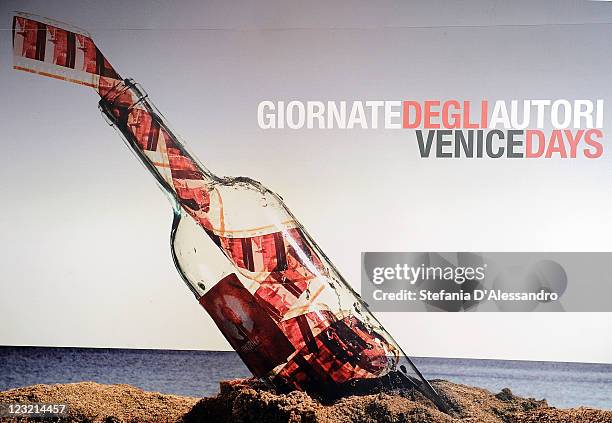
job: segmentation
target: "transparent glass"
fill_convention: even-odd
[[[245,177],[223,178],[213,175],[193,157],[175,135],[139,85],[126,79],[108,90],[99,103],[104,115],[122,134],[130,148],[153,175],[171,201],[174,212],[171,241],[174,262],[184,281],[255,376],[262,378],[282,389],[301,389],[328,398],[378,385],[408,385],[417,387],[441,407],[443,403],[433,389],[313,240],[280,198],[257,181]]]

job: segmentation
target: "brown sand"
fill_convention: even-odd
[[[189,422],[222,423],[227,422],[246,423],[289,422],[293,423],[370,422],[374,423],[409,422],[430,423],[471,422],[477,423],[586,422],[592,423],[612,422],[612,412],[586,408],[563,410],[549,407],[545,401],[516,397],[506,388],[496,395],[484,389],[435,380],[432,384],[456,411],[450,416],[440,412],[422,395],[411,391],[346,397],[332,404],[324,405],[302,392],[294,392],[287,394],[276,394],[254,380],[238,380],[229,382],[221,382],[221,393],[215,397],[201,399],[147,392],[128,385],[104,385],[88,382],[60,385],[39,385],[0,392],[0,402],[68,402],[70,409],[70,418],[62,421],[111,423],[126,422]]]

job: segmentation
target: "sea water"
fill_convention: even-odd
[[[29,385],[93,381],[106,384],[129,384],[150,391],[199,397],[215,395],[218,391],[218,381],[251,376],[235,352],[157,350],[36,347],[18,347],[6,346],[0,348],[0,391]],[[427,379],[440,379],[485,388],[495,393],[508,386],[517,395],[539,399],[545,398],[551,406],[562,408],[585,406],[607,409],[612,409],[612,364],[601,364],[436,358],[414,358],[415,363]]]

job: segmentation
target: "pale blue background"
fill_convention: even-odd
[[[278,191],[354,287],[359,286],[360,251],[608,251],[612,249],[610,136],[612,4],[603,2],[477,2],[261,1],[134,2],[116,1],[5,1],[0,2],[0,73],[1,159],[0,344],[216,349],[230,347],[183,285],[172,265],[169,250],[170,208],[161,192],[98,113],[95,94],[86,88],[11,70],[9,11],[18,9],[69,22],[91,31],[98,45],[122,75],[137,79],[199,157],[213,172],[251,176]],[[603,98],[606,102],[605,155],[601,160],[420,160],[412,131],[259,130],[255,111],[260,100],[439,99]],[[612,314],[459,314],[378,314],[409,355],[612,362]]]

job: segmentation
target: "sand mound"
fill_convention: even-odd
[[[277,394],[256,381],[248,380],[238,380],[229,382],[221,382],[221,393],[215,397],[201,399],[147,392],[128,385],[105,385],[89,382],[61,385],[39,385],[0,392],[0,402],[67,402],[71,408],[69,422],[182,422],[187,423],[204,422],[269,423],[284,422],[299,423],[364,422],[380,423],[393,422],[445,423],[456,422],[490,423],[573,422],[612,422],[612,412],[586,408],[561,410],[549,407],[545,401],[516,397],[506,388],[496,395],[486,390],[442,381],[434,381],[433,385],[455,410],[452,416],[439,412],[432,403],[419,393],[410,391],[346,397],[331,404],[322,404],[303,392],[294,392],[287,394]]]
[[[445,381],[433,381],[433,386],[455,411],[452,416],[440,412],[431,402],[418,392],[411,391],[347,397],[332,404],[323,405],[303,392],[294,392],[281,396],[250,380],[221,382],[221,392],[217,397],[201,399],[183,418],[184,423],[210,422],[307,423],[330,423],[334,422],[351,423],[393,423],[398,422],[413,423],[446,423],[457,422],[502,423],[539,422],[612,422],[612,412],[584,408],[569,410],[559,410],[548,406],[545,400],[527,399],[515,396],[508,388],[495,395],[484,389],[461,385]]]
[[[9,403],[13,402],[26,403],[34,402],[53,403],[67,403],[69,410],[69,418],[60,421],[77,422],[101,422],[108,423],[131,422],[171,422],[180,421],[181,417],[186,413],[198,402],[198,398],[185,397],[148,392],[128,385],[105,385],[92,382],[51,385],[37,385],[0,392],[0,403]]]

